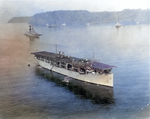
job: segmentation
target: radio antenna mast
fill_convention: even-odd
[[[56,55],[57,53],[57,43],[56,45]]]

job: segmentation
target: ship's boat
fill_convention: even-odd
[[[34,26],[29,25],[29,31],[28,31],[25,33],[23,34],[30,37],[38,37],[42,35],[43,34],[40,34],[36,33],[33,27]]]
[[[102,85],[106,86],[113,87],[113,75],[111,72],[112,68],[116,67],[106,64],[94,61],[82,59],[65,55],[63,54],[65,53],[58,52],[60,53],[55,53],[43,51],[39,52],[35,52],[30,54],[34,54],[37,61],[40,66],[47,69],[64,75],[78,80],[95,84]]]

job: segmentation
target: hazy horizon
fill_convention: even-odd
[[[32,16],[37,13],[45,12],[49,11],[66,10],[86,10],[90,12],[94,12],[113,11],[121,11],[125,9],[143,9],[141,10],[149,9],[150,7],[147,3],[147,0],[137,0],[139,1],[131,0],[121,0],[123,1],[115,0],[110,1],[106,0],[66,0],[44,0],[41,1],[39,0],[0,0],[0,21],[2,22],[6,22],[12,18],[13,17],[28,16]]]

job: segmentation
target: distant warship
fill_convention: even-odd
[[[122,26],[119,22],[119,19],[117,19],[117,23],[115,25],[116,28],[120,28]]]
[[[55,23],[50,25],[47,24],[48,27],[51,28],[59,27],[60,26]]]
[[[27,31],[24,35],[31,37],[38,37],[42,35],[43,34],[39,34],[35,32],[34,28],[30,25],[29,26],[29,31]]]

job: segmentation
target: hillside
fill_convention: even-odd
[[[35,14],[35,15],[31,17],[31,19],[29,23],[33,25],[44,25],[48,24],[50,25],[55,23],[58,25],[60,25],[64,23],[68,25],[86,25],[87,23],[95,25],[96,24],[115,24],[117,20],[118,17],[120,22],[123,25],[134,25],[138,22],[140,22],[142,24],[149,24],[150,20],[149,15],[150,17],[150,11],[149,9],[145,10],[138,9],[134,10],[126,9],[126,10],[115,12],[90,12],[82,10],[78,10],[70,11],[71,10],[65,11],[62,10],[58,11],[53,11],[42,13]]]
[[[29,23],[29,22],[31,18],[32,17],[14,17],[7,22],[9,23]]]

